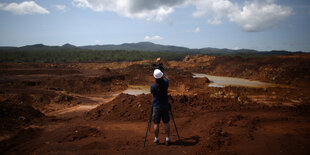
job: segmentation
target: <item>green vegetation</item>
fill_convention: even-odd
[[[19,49],[9,50],[0,50],[0,62],[91,62],[114,61],[133,61],[150,59],[154,59],[158,57],[161,57],[167,60],[179,60],[183,59],[187,55],[195,53],[186,52],[155,52],[133,51],[109,50],[104,51],[90,50],[75,48],[69,49],[61,48],[63,49],[51,50],[27,50],[23,49],[23,50]]]
[[[30,45],[22,47],[0,47],[0,62],[93,62],[116,61],[134,61],[150,59],[154,59],[158,57],[161,57],[167,60],[182,60],[186,55],[203,54],[218,56],[229,56],[252,57],[261,57],[275,55],[287,55],[292,53],[285,51],[279,51],[261,52],[253,50],[245,49],[236,50],[226,49],[207,48],[197,49],[191,49],[183,47],[161,45],[148,42],[143,42],[139,43],[135,43],[116,45],[105,45],[85,46],[77,47],[73,45],[67,44],[60,46],[48,46],[41,44]]]

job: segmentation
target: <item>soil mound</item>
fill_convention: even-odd
[[[148,115],[150,111],[152,96],[151,94],[144,95],[144,94],[137,96],[125,94],[119,94],[115,99],[110,102],[106,104],[104,104],[86,113],[85,117],[89,119],[111,120],[120,120],[124,121],[135,120],[146,120],[148,119]]]
[[[120,70],[121,72],[126,74],[126,80],[130,85],[141,84],[147,84],[151,81],[155,81],[153,79],[153,72],[156,67],[151,65],[152,64],[147,63],[145,64],[137,64],[131,65],[128,67]]]
[[[49,69],[44,68],[40,69],[9,69],[11,70],[5,69],[1,69],[0,71],[0,75],[31,75],[48,74],[60,75],[71,74],[79,74],[80,72],[80,71],[73,69]]]
[[[181,68],[186,71],[196,72],[201,73],[206,73],[212,75],[224,76],[244,78],[274,83],[292,85],[300,87],[309,87],[310,83],[309,82],[310,75],[309,74],[310,58],[310,54],[290,54],[292,55],[282,56],[256,57],[250,58],[237,56],[233,57],[227,57],[221,56],[217,57],[205,55],[186,56],[182,62],[169,61],[170,67]]]
[[[44,82],[44,87],[48,87],[48,88],[52,87],[60,90],[64,90],[70,92],[85,94],[89,93],[98,92],[106,92],[113,91],[122,90],[126,88],[126,84],[124,84],[125,76],[123,75],[116,74],[110,73],[112,74],[106,74],[98,76],[90,77],[75,76],[68,78],[49,79]]]
[[[0,103],[0,134],[4,134],[2,133],[20,129],[21,127],[27,125],[33,120],[37,118],[40,118],[44,116],[41,112],[35,109],[31,106],[27,105],[21,105],[5,103]]]
[[[90,119],[111,120],[120,120],[124,121],[135,120],[147,120],[149,115],[150,109],[152,102],[152,94],[133,96],[135,95],[121,94],[115,98],[115,99],[108,103],[100,106],[86,113],[85,117]],[[185,95],[169,96],[169,101],[172,105],[173,109],[172,109],[178,117],[188,116],[192,116],[197,115],[206,111],[214,111],[235,110],[240,109],[240,105],[236,99],[224,98],[215,98],[209,97],[209,94],[200,94],[198,95]]]
[[[203,55],[197,54],[199,55],[190,55],[186,56],[183,60],[183,62],[188,63],[203,63],[211,61],[215,59],[217,57],[213,56]]]
[[[23,106],[27,106],[32,107],[37,110],[43,113],[50,112],[56,110],[60,108],[73,106],[81,103],[80,99],[77,97],[65,94],[66,93],[54,92],[51,87],[51,89],[49,90],[34,90],[36,89],[30,90],[6,90],[6,92],[2,94],[0,94],[0,102],[7,103],[10,105],[17,105],[22,107]]]
[[[42,131],[42,129],[38,128],[28,128],[30,129],[25,129],[21,130],[18,134],[11,138],[0,142],[0,154],[19,154],[19,153],[16,153],[16,150],[12,150],[12,148],[16,147],[17,145],[22,144],[29,141],[39,135]],[[30,150],[27,150],[27,148],[23,148],[19,147],[18,148],[23,151],[18,151],[23,153],[20,153],[21,154],[31,154]],[[11,153],[7,153],[10,152],[11,150]],[[12,153],[13,152],[15,153]]]
[[[309,106],[284,107],[282,106],[273,106],[271,107],[266,105],[249,102],[244,103],[237,98],[216,97],[212,97],[213,94],[207,93],[200,93],[202,94],[186,95],[177,95],[173,96],[169,95],[169,102],[172,106],[172,110],[176,117],[196,117],[207,112],[246,112],[263,111],[278,111],[295,112],[300,114],[304,114],[309,110]],[[110,102],[102,105],[86,113],[85,116],[86,119],[95,119],[111,121],[112,120],[130,121],[137,120],[147,120],[149,115],[150,109],[152,102],[152,94],[133,96],[135,95],[121,94]]]
[[[300,87],[309,86],[309,81],[310,77],[309,73],[310,59],[310,55],[297,55],[285,56],[272,56],[264,58],[248,58],[234,57],[230,58],[222,57],[218,57],[208,66],[204,67],[204,71],[210,74],[246,78],[257,80],[262,80],[268,82],[283,84],[295,85]],[[240,62],[244,62],[241,65]]]

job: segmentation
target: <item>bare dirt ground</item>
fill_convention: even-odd
[[[135,62],[87,63],[0,63],[0,154],[166,154],[310,154],[310,148],[310,54],[297,54],[286,56],[276,56],[263,58],[218,57],[197,55],[187,57],[182,61],[167,61],[163,62],[166,67],[165,73],[170,79],[169,100],[173,107],[172,111],[182,140],[178,140],[175,130],[171,121],[172,146],[164,146],[164,130],[161,124],[159,141],[163,144],[158,146],[152,144],[154,136],[152,128],[147,139],[146,147],[142,147],[152,100],[152,94],[130,95],[121,93],[131,85],[145,85],[150,86],[153,81],[152,73],[155,67],[152,60]],[[230,86],[222,88],[208,87],[210,81],[205,78],[192,78],[192,72],[224,76],[238,77],[286,85],[288,87],[251,88]]]

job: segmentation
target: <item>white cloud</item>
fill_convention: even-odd
[[[157,35],[153,36],[149,37],[151,36],[145,36],[144,40],[147,41],[160,40],[164,39],[163,38]]]
[[[261,0],[263,1],[254,0],[251,2],[246,1],[241,7],[239,3],[233,3],[228,0],[198,0],[191,3],[196,7],[196,11],[193,14],[194,17],[213,17],[207,20],[208,23],[216,25],[222,23],[222,18],[227,18],[231,22],[236,23],[243,31],[250,32],[254,32],[266,30],[271,28],[275,26],[293,14],[292,8],[288,7],[282,6],[275,4],[276,0]]]
[[[95,42],[95,45],[98,45],[102,43],[100,40],[95,40],[94,44]]]
[[[206,18],[207,23],[215,25],[222,24],[224,19],[228,19],[228,21],[237,24],[243,31],[250,32],[264,31],[277,25],[293,14],[292,8],[276,4],[276,0],[256,0],[246,1],[243,3],[231,0],[72,0],[73,5],[80,8],[88,8],[94,11],[102,12],[106,11],[115,12],[121,16],[132,18],[145,19],[143,20],[161,21],[168,17],[178,7],[193,5],[197,9],[191,14],[196,18]]]
[[[65,12],[67,9],[66,5],[54,5],[54,7],[55,9],[60,11]]]
[[[120,15],[123,16],[131,18],[136,18],[148,20],[161,21],[174,11],[174,7],[181,5],[186,1],[184,0],[130,0],[73,0],[73,5],[80,8],[89,8],[93,10],[98,12],[109,11],[115,12]]]
[[[235,23],[243,30],[249,32],[254,32],[266,30],[271,28],[275,26],[285,19],[292,15],[293,14],[293,10],[289,7],[281,6],[274,3],[268,2],[262,2],[254,1],[251,3],[247,2],[242,8],[242,9],[229,15],[228,16],[228,17],[230,21]]]
[[[213,15],[214,18],[221,18],[234,11],[238,7],[228,0],[193,0],[192,3],[196,8],[196,10],[193,14],[194,17],[201,17],[211,14],[209,15]]]
[[[233,47],[232,50],[237,50],[241,49],[237,46],[235,47]]]
[[[198,27],[196,27],[194,31],[196,33],[200,32],[200,28]]]
[[[49,14],[49,11],[46,9],[40,6],[33,1],[23,1],[25,2],[17,3],[10,3],[8,4],[4,3],[0,3],[0,10],[8,11],[18,15],[35,14]]]

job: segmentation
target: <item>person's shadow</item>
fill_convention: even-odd
[[[181,139],[171,143],[171,145],[177,145],[188,146],[192,146],[197,144],[198,142],[199,144],[200,138],[199,136],[191,136],[193,137],[185,138]]]

